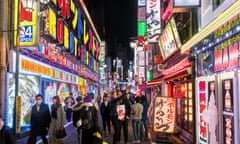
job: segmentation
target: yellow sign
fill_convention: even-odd
[[[20,46],[36,46],[37,44],[37,11],[38,13],[37,5],[37,1],[33,0],[30,6],[27,0],[15,0],[14,5],[15,3],[14,18],[14,46],[17,46],[17,31],[19,31],[19,42]],[[20,3],[17,2],[19,1]],[[18,22],[19,20],[19,24]]]
[[[16,131],[15,129],[16,133],[19,133],[21,130],[21,124],[20,126],[21,122],[21,96],[17,96],[16,99]]]

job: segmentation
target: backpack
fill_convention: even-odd
[[[94,127],[93,116],[94,118],[94,107],[90,107],[84,106],[82,110],[81,111],[80,118],[82,121],[82,123],[81,128],[85,129],[89,129]]]

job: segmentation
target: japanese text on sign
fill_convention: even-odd
[[[172,98],[160,97],[156,97],[155,102],[154,120],[154,124],[153,128],[154,132],[160,132],[173,133],[174,131],[175,125],[175,121],[176,103],[176,99]]]

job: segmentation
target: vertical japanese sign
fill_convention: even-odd
[[[207,94],[206,81],[199,81],[198,86],[198,111],[199,109],[198,114],[199,112],[198,117],[199,115],[198,120],[199,120],[198,123],[199,123],[198,126],[198,131],[197,135],[199,136],[199,143],[202,144],[207,144],[208,142],[208,132],[207,123],[205,119],[204,118],[204,114],[203,112],[207,110]]]
[[[160,97],[156,97],[155,101],[154,119],[153,128],[154,132],[160,132],[173,133],[175,129],[175,125],[176,107],[176,99],[174,98]]]
[[[21,96],[17,96],[16,99],[16,133],[19,133],[21,130],[21,105],[22,101],[21,100]]]
[[[227,144],[234,144],[234,121],[233,98],[233,80],[231,79],[224,79],[226,80],[222,80],[222,85],[223,103],[223,129],[224,143]]]
[[[147,13],[146,17],[147,21],[147,34],[149,42],[156,42],[154,43],[158,42],[159,36],[161,32],[161,22],[160,9],[160,5],[161,1],[159,0],[147,0]]]
[[[19,2],[18,4],[18,0],[15,0],[14,21],[14,46],[18,45],[17,44],[17,32],[19,29],[20,46],[36,46],[37,36],[37,11],[38,13],[37,5],[37,1],[33,0],[19,0]],[[19,20],[19,24],[18,26],[18,22]]]

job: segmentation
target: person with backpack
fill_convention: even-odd
[[[82,129],[82,144],[95,144],[99,143],[94,135],[94,134],[98,129],[99,128],[98,123],[98,115],[97,110],[93,103],[92,102],[92,98],[90,96],[86,96],[84,99],[84,106],[80,109],[79,114],[80,118],[77,122],[76,125]]]
[[[83,101],[81,96],[78,96],[76,99],[77,103],[73,106],[73,126],[77,128],[78,140],[78,144],[81,144],[81,140],[82,142],[81,137],[82,131],[81,127],[77,125],[78,120],[80,120],[80,111],[84,105]]]

